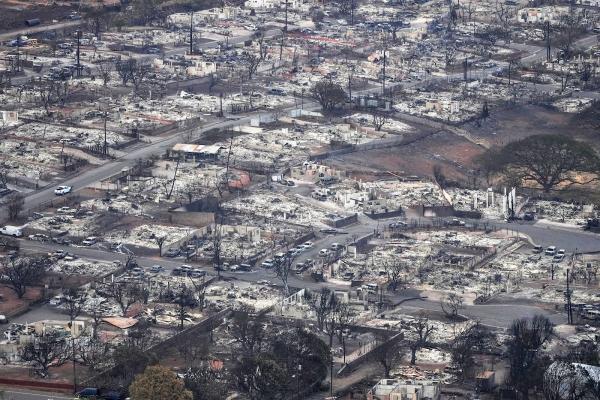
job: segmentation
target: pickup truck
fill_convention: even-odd
[[[77,399],[92,399],[115,400],[120,400],[124,398],[124,397],[119,391],[113,390],[93,388],[85,388],[77,393]]]

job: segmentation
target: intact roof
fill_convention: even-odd
[[[127,329],[137,324],[138,320],[134,318],[120,317],[106,317],[101,320],[111,325],[121,329]]]

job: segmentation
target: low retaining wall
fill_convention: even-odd
[[[349,363],[348,363],[338,371],[338,376],[342,376],[351,372],[356,369],[359,365],[368,360],[372,352],[378,350],[387,348],[394,344],[398,341],[403,339],[404,337],[403,333],[398,333],[386,341],[379,344],[375,346],[368,351],[361,355],[356,358]]]
[[[0,378],[0,385],[5,385],[21,387],[33,388],[45,390],[57,390],[73,392],[74,384],[56,382],[44,381],[26,380],[6,378]]]
[[[183,338],[194,337],[211,331],[222,323],[224,318],[229,317],[233,311],[229,308],[227,308],[206,318],[194,325],[187,328],[180,332],[151,347],[144,352],[154,354],[159,358],[171,349],[177,342]],[[105,382],[109,382],[115,378],[115,372],[121,366],[115,365],[80,383],[77,387],[103,387]],[[121,377],[117,376],[117,379],[122,379]]]

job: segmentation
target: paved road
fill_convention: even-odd
[[[26,389],[20,390],[14,390],[11,388],[4,390],[0,387],[0,399],[5,400],[73,400],[75,397],[71,395],[71,396],[60,393],[49,393],[30,391]]]
[[[522,51],[528,53],[528,55],[520,59],[521,63],[525,65],[530,65],[546,59],[546,47],[512,42],[506,45],[506,46],[514,50]],[[599,43],[599,35],[591,34],[575,41],[572,46],[573,49],[587,49]],[[552,47],[551,51],[554,58],[559,49]]]
[[[489,222],[500,228],[507,229],[507,232],[516,231],[524,234],[530,237],[534,243],[545,247],[554,245],[559,248],[563,248],[568,252],[572,252],[577,251],[583,253],[591,253],[600,252],[600,235],[572,228],[528,223],[521,223]]]
[[[16,39],[18,36],[25,35],[25,36],[49,31],[75,27],[83,24],[83,20],[76,20],[72,21],[66,21],[53,24],[44,25],[40,25],[35,27],[31,27],[0,33],[0,41],[4,41]]]
[[[508,305],[498,304],[491,304],[489,305],[470,305],[463,308],[460,313],[474,320],[478,320],[483,324],[493,327],[500,328],[505,328],[509,327],[513,320],[521,318],[528,318],[538,314],[542,314],[548,317],[554,324],[562,324],[566,323],[566,314],[549,312],[538,307],[525,305],[513,304]],[[414,312],[421,309],[432,310],[442,312],[440,302],[427,300],[408,300],[396,309],[407,312]]]
[[[22,324],[31,323],[43,320],[68,321],[69,317],[66,313],[62,312],[58,309],[47,304],[42,305],[31,309],[25,313],[16,317],[10,319],[10,323],[18,323]],[[0,400],[2,400],[1,396]]]

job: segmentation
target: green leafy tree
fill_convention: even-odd
[[[324,111],[331,111],[347,100],[347,96],[342,86],[331,81],[325,79],[316,83],[311,89],[311,95],[321,106]]]
[[[500,173],[511,179],[517,178],[521,182],[533,182],[542,188],[544,192],[549,192],[559,186],[567,188],[575,184],[586,184],[598,179],[600,170],[600,159],[595,151],[587,144],[562,135],[534,135],[522,140],[510,143],[498,151],[492,150],[480,157],[481,166],[489,169],[491,159],[496,161],[492,163],[495,174]]]
[[[178,378],[172,371],[165,367],[158,366],[147,367],[143,374],[139,374],[129,388],[130,395],[132,400],[162,400],[166,399],[177,400],[192,400],[193,396],[191,391],[185,389],[183,381]]]

